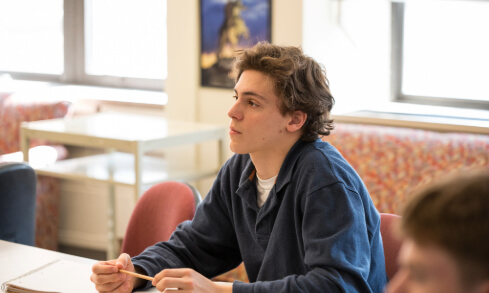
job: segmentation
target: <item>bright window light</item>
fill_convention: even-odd
[[[85,0],[85,6],[85,70],[89,75],[160,79],[165,79],[167,75],[166,67],[167,59],[166,44],[167,40],[166,33],[166,0]]]
[[[63,30],[63,0],[0,0],[0,71],[27,72],[49,74],[62,74],[64,69]]]
[[[457,98],[489,101],[489,92],[486,87],[489,77],[489,1],[410,1],[405,4],[404,27],[403,68],[402,93],[406,95]]]

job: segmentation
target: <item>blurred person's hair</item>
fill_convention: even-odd
[[[442,249],[454,258],[459,267],[462,279],[465,285],[489,279],[489,169],[454,174],[434,183],[419,191],[406,205],[400,223],[402,236],[411,239],[419,245],[433,245]]]

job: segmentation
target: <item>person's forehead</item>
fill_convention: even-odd
[[[264,86],[273,86],[273,79],[270,75],[257,70],[249,69],[242,72],[237,83],[237,86],[240,82],[243,83],[251,83],[251,82],[255,83],[259,83]]]
[[[270,76],[255,70],[246,70],[241,74],[240,78],[236,84],[234,90],[237,94],[250,95],[257,95],[261,98],[268,99],[275,95],[273,80]]]
[[[410,240],[404,241],[400,252],[400,256],[399,260],[401,265],[405,266],[411,269],[429,271],[437,274],[449,276],[454,276],[458,274],[457,265],[454,258],[442,248],[435,245],[427,244],[429,245],[422,245]]]

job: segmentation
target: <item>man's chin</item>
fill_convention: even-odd
[[[247,152],[241,148],[239,148],[239,147],[235,145],[231,142],[230,144],[230,148],[231,152],[232,152],[236,154],[248,154],[248,152]]]

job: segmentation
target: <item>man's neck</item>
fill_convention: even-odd
[[[285,158],[292,147],[297,141],[292,140],[287,143],[277,143],[277,148],[270,152],[266,152],[250,153],[251,159],[256,169],[257,175],[262,179],[268,179],[278,174]]]

